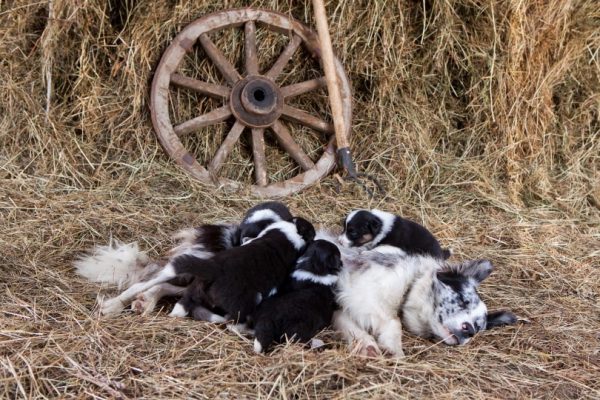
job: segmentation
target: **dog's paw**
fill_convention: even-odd
[[[378,357],[382,354],[381,351],[376,343],[371,341],[359,341],[354,347],[352,353],[357,355],[361,357],[374,358]]]
[[[189,314],[188,313],[185,309],[180,303],[176,303],[173,309],[169,315],[171,317],[180,317],[182,318],[187,316]]]
[[[310,348],[313,349],[318,349],[326,345],[324,341],[319,339],[313,338],[310,342]]]
[[[100,314],[104,316],[114,316],[119,314],[125,307],[121,300],[117,298],[111,298],[113,299],[104,300],[100,302]]]
[[[136,298],[131,304],[131,309],[136,313],[145,315],[153,311],[156,305],[156,300],[155,302],[152,298],[148,298],[144,293],[139,293]]]

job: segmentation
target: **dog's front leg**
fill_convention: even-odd
[[[169,280],[177,275],[171,263],[168,263],[163,269],[159,271],[157,275],[151,279],[145,282],[140,282],[133,285],[116,297],[101,302],[100,307],[100,311],[102,315],[115,315],[122,311],[126,306],[130,304],[137,295],[153,287],[154,286]]]
[[[180,295],[185,291],[185,287],[173,285],[165,282],[157,285],[137,295],[136,299],[132,303],[131,308],[136,312],[146,315],[153,311],[156,305],[160,299],[166,296],[173,296]]]
[[[402,325],[399,319],[395,317],[391,318],[381,318],[373,327],[374,332],[377,336],[378,342],[381,346],[385,350],[395,357],[404,357],[404,353],[402,347]]]
[[[381,353],[375,339],[359,326],[354,321],[349,315],[342,311],[336,311],[333,316],[333,326],[336,331],[340,332],[349,345],[352,346],[357,353],[362,356],[375,357]]]

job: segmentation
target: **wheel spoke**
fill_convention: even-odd
[[[245,43],[244,47],[245,53],[245,63],[246,71],[248,75],[257,75],[259,72],[258,67],[258,63],[256,43],[256,27],[253,21],[249,21],[245,23]]]
[[[301,37],[295,34],[292,39],[288,44],[275,63],[265,75],[271,78],[275,81],[278,76],[283,70],[288,62],[291,58],[301,43],[302,41]]]
[[[208,167],[209,172],[216,174],[219,170],[235,144],[238,140],[245,127],[243,124],[238,121],[236,121],[229,133],[211,161]]]
[[[252,137],[253,157],[255,168],[255,175],[256,181],[259,186],[266,186],[268,182],[266,165],[265,152],[264,128],[252,128]]]
[[[205,95],[217,98],[225,98],[229,97],[230,92],[229,88],[225,86],[212,84],[191,78],[175,73],[171,75],[171,83],[178,86],[196,91],[201,93]]]
[[[307,156],[298,144],[294,141],[285,125],[278,120],[271,126],[279,142],[286,152],[288,152],[293,159],[305,170],[313,169],[314,165],[313,161]]]
[[[231,109],[227,103],[226,105],[218,108],[208,113],[195,118],[184,122],[172,128],[177,135],[181,135],[189,133],[197,129],[224,121],[225,120],[232,115]]]
[[[333,125],[327,122],[304,111],[289,105],[284,105],[282,112],[282,117],[289,120],[302,124],[306,126],[322,132],[331,134],[334,133],[334,129]]]
[[[213,62],[230,85],[234,84],[241,79],[240,75],[234,67],[225,57],[208,36],[207,34],[203,34],[199,36],[199,40],[206,53]]]
[[[326,87],[326,81],[325,77],[320,77],[315,79],[304,81],[299,83],[286,86],[281,88],[281,92],[284,98],[289,98],[303,94],[322,87]]]

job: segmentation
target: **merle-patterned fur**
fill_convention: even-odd
[[[305,245],[311,242],[315,235],[314,227],[303,218],[294,218],[292,223],[280,222],[272,225],[256,239],[243,246],[231,248],[217,254],[210,260],[200,259],[190,255],[183,255],[172,260],[175,274],[192,273],[196,278],[193,284],[187,289],[181,304],[186,310],[196,314],[203,310],[193,311],[197,308],[221,308],[231,319],[244,323],[249,315],[253,314],[260,299],[266,297],[273,288],[281,285],[292,270]],[[285,224],[286,229],[293,229],[293,234],[299,238],[299,242],[295,243],[280,229],[272,229],[280,224]]]
[[[254,317],[255,325],[255,350],[259,352],[267,351],[273,342],[280,343],[286,340],[294,340],[306,343],[318,332],[330,325],[332,316],[336,307],[334,290],[335,284],[335,279],[342,266],[340,251],[333,243],[323,240],[317,240],[309,245],[303,256],[299,259],[294,272],[279,289],[277,294],[264,300],[260,305]],[[297,271],[305,271],[304,275],[296,274]]]
[[[342,235],[346,238],[348,244],[355,247],[364,246],[369,249],[382,245],[389,245],[397,247],[403,250],[408,254],[418,254],[429,255],[441,259],[448,259],[452,253],[447,249],[442,249],[438,241],[431,232],[421,225],[408,219],[378,210],[357,210],[348,215],[344,223],[344,231]],[[383,218],[387,220],[388,226],[384,226],[385,222]],[[382,232],[383,228],[388,232]]]
[[[481,300],[477,291],[479,284],[491,274],[493,267],[488,260],[474,260],[464,262],[456,266],[446,267],[436,273],[436,278],[433,282],[433,290],[435,298],[435,312],[439,321],[454,337],[458,344],[464,344],[478,332],[498,326],[516,323],[516,317],[508,311],[500,311],[488,314],[486,306]]]

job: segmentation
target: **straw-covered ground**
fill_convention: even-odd
[[[115,319],[98,318],[94,312],[97,288],[75,275],[71,263],[79,253],[112,237],[127,241],[137,240],[155,256],[170,247],[172,231],[203,222],[238,219],[256,200],[243,193],[222,193],[194,182],[163,152],[153,131],[149,115],[149,85],[160,56],[174,35],[198,16],[220,9],[250,5],[280,11],[314,27],[309,1],[114,1],[86,0],[8,1],[0,2],[0,398],[76,397],[81,398],[265,398],[462,397],[475,398],[598,398],[600,394],[600,120],[600,8],[595,0],[501,1],[490,0],[329,2],[327,8],[334,45],[353,84],[355,112],[352,146],[359,169],[379,177],[388,193],[370,200],[360,188],[346,183],[338,194],[334,175],[286,201],[295,213],[334,226],[346,212],[357,207],[376,207],[401,214],[425,224],[455,251],[455,259],[482,257],[491,259],[497,268],[480,290],[490,308],[508,308],[531,322],[479,334],[467,347],[449,347],[409,336],[405,342],[406,359],[361,359],[352,355],[332,332],[323,334],[330,347],[318,353],[293,345],[279,347],[269,356],[255,356],[248,341],[209,324],[166,318],[167,307],[150,317],[127,314]],[[201,160],[213,154],[230,124],[224,123],[183,139]],[[225,164],[224,175],[250,181],[253,167],[247,137]],[[214,106],[197,95],[174,90],[172,112],[183,118]],[[299,170],[268,141],[269,175],[274,179],[292,176]],[[265,69],[285,44],[285,38],[259,31],[261,64]],[[219,76],[198,50],[181,66],[191,75],[219,81]],[[284,80],[302,79],[316,71],[300,51],[284,72]],[[239,31],[214,37],[217,45],[235,61],[244,38]],[[294,134],[314,159],[318,156],[318,134],[296,130]],[[298,99],[298,106],[322,114],[327,111],[321,95]]]

